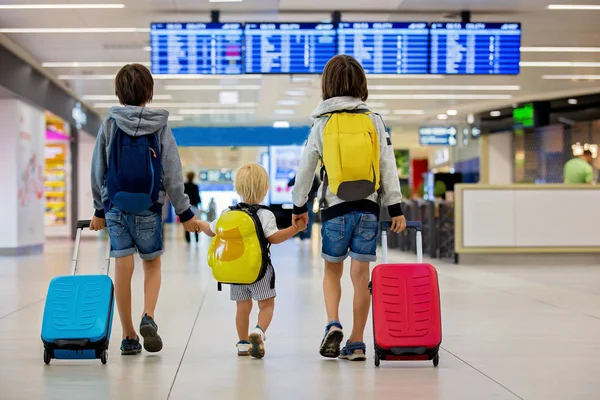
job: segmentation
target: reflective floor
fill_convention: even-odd
[[[563,266],[459,266],[435,262],[439,270],[443,312],[444,336],[440,366],[436,370],[428,363],[385,363],[377,370],[372,362],[354,363],[319,358],[318,351],[325,321],[321,291],[322,263],[318,255],[318,243],[304,244],[292,241],[274,248],[273,257],[278,279],[278,295],[273,325],[267,334],[265,360],[238,358],[235,351],[234,304],[229,301],[227,292],[218,293],[205,261],[208,242],[190,246],[174,237],[168,240],[163,267],[163,285],[156,318],[166,347],[157,355],[122,357],[119,352],[120,325],[116,316],[108,365],[104,366],[98,361],[53,361],[49,367],[43,364],[40,330],[45,294],[49,280],[55,275],[68,273],[72,243],[65,241],[49,241],[44,256],[0,258],[0,399],[293,399],[441,399],[464,400],[520,399],[600,399],[600,379],[596,362],[600,356],[600,267],[571,265]],[[100,271],[103,241],[90,239],[82,242],[81,273]],[[350,326],[352,290],[349,277],[345,275],[342,320]],[[136,269],[134,304],[137,313],[142,311],[142,272]],[[392,262],[413,261],[412,256],[391,252]],[[368,333],[368,349],[372,347],[372,334]]]

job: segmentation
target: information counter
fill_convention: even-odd
[[[552,184],[542,185],[526,184],[504,185],[474,185],[463,184],[455,186],[455,249],[458,254],[469,253],[600,253],[600,186],[590,185],[564,185]]]

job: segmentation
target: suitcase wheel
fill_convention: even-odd
[[[43,358],[45,364],[48,365],[50,364],[51,360],[50,354],[49,353],[47,349],[44,349]]]
[[[434,357],[433,358],[433,363],[434,367],[437,367],[439,364],[439,353],[435,353]]]
[[[103,350],[101,354],[100,359],[103,365],[105,365],[107,363],[108,359],[108,352],[105,348],[105,350]]]
[[[374,365],[377,367],[381,366],[380,365],[380,359],[379,354],[375,353],[374,356]]]

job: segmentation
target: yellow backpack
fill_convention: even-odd
[[[259,209],[269,209],[265,206],[251,205],[240,203],[238,205],[230,207],[230,211],[221,215],[216,226],[216,234],[211,243],[208,253],[208,263],[212,270],[214,278],[219,282],[219,290],[221,283],[232,284],[251,284],[263,278],[270,263],[270,245],[265,236],[258,214]],[[273,281],[270,286],[275,286]]]
[[[364,199],[379,190],[380,184],[380,149],[379,136],[375,125],[369,115],[374,114],[367,110],[346,110],[323,115],[329,118],[325,126],[323,134],[323,150],[322,161],[325,172],[323,178],[324,183],[321,201],[321,207],[326,209],[325,198],[327,186],[339,198],[345,201],[355,201]]]

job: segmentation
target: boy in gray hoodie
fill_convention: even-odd
[[[181,164],[175,140],[167,123],[169,113],[165,110],[152,110],[144,107],[152,100],[154,83],[150,71],[141,64],[124,65],[117,75],[115,81],[116,94],[123,107],[111,107],[109,116],[103,123],[98,134],[92,160],[91,182],[95,213],[90,224],[90,230],[101,230],[108,226],[112,256],[116,258],[115,275],[115,295],[123,330],[121,349],[122,355],[140,354],[142,347],[132,321],[131,282],[134,269],[133,254],[137,251],[143,261],[145,279],[144,286],[144,310],[140,326],[140,333],[144,339],[144,348],[150,352],[159,352],[163,346],[154,317],[161,281],[161,255],[163,251],[161,210],[167,193],[186,231],[193,232],[198,230],[196,218],[191,209],[188,196],[184,194],[184,184]],[[107,179],[113,179],[109,173],[110,157],[113,145],[122,146],[118,141],[121,134],[136,137],[147,135],[156,135],[157,151],[160,155],[161,175],[155,178],[161,182],[157,200],[146,210],[134,213],[121,210],[113,204],[111,198],[116,199],[109,189],[112,183]],[[122,170],[134,167],[127,165],[128,159],[123,157],[118,168]]]
[[[326,186],[324,203],[326,207],[322,212],[322,256],[325,261],[323,289],[328,320],[324,337],[321,343],[320,354],[331,359],[337,357],[353,361],[366,360],[366,348],[363,337],[370,307],[369,279],[370,263],[376,260],[379,207],[379,203],[386,205],[392,220],[391,231],[400,232],[407,226],[401,207],[402,197],[391,140],[380,117],[375,114],[369,114],[379,138],[379,161],[380,189],[356,201],[343,201]],[[357,113],[369,111],[365,103],[368,96],[367,79],[362,67],[353,57],[338,54],[327,63],[322,78],[322,89],[323,101],[312,115],[314,123],[298,168],[293,195],[294,208],[293,224],[300,220],[308,221],[307,202],[315,171],[323,154],[323,132],[332,113],[346,112]],[[340,352],[340,345],[343,339],[342,325],[339,320],[339,304],[341,296],[341,280],[344,261],[349,255],[352,259],[350,272],[354,290],[353,313],[353,328],[345,347]],[[325,181],[318,192],[319,197],[323,197]]]

